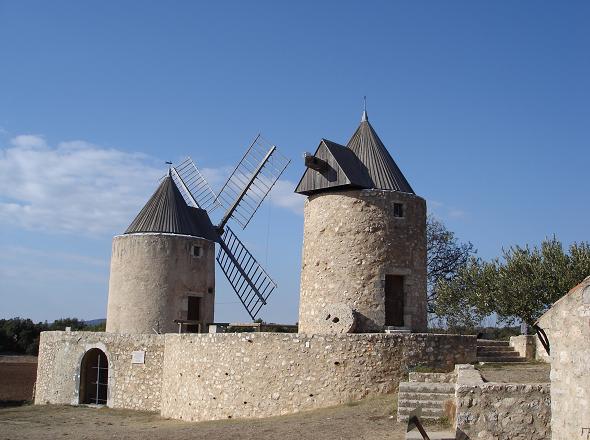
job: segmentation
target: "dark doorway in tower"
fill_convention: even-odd
[[[85,353],[81,363],[80,386],[80,403],[85,404],[107,405],[108,383],[108,360],[106,354],[99,349],[94,348]]]
[[[200,315],[201,297],[189,296],[188,298],[188,302],[187,321],[200,321]],[[186,331],[189,333],[196,333],[200,331],[198,324],[191,324],[186,326]]]
[[[397,275],[386,275],[385,280],[385,326],[395,326],[400,327],[404,326],[404,293],[403,289],[404,283],[404,277]]]

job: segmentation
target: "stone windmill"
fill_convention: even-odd
[[[180,324],[187,324],[186,330],[192,332],[206,331],[205,324],[214,322],[215,272],[215,259],[253,321],[276,287],[275,283],[227,224],[230,219],[245,228],[290,161],[280,154],[275,146],[269,145],[258,135],[235,168],[218,195],[213,192],[192,160],[188,158],[178,165],[171,167],[155,192],[124,233],[113,238],[106,332],[135,334],[176,332]],[[213,225],[210,215],[220,206],[226,210],[217,225]]]
[[[409,331],[424,331],[426,326],[426,204],[424,199],[417,196],[369,122],[365,109],[359,126],[346,146],[322,139],[315,153],[304,156],[306,169],[295,191],[307,196],[304,211],[304,228],[299,317],[299,331],[304,333],[380,332],[384,330]]]

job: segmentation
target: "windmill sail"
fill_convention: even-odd
[[[194,207],[204,209],[210,212],[214,211],[219,205],[216,199],[216,196],[190,157],[188,157],[177,166],[171,168],[171,174],[173,179],[180,191],[187,204]]]
[[[240,300],[252,319],[255,319],[262,306],[266,304],[267,299],[277,286],[276,284],[233,232],[229,227],[226,227],[220,241],[220,247],[216,258],[221,268]]]
[[[279,153],[276,147],[267,143],[259,134],[252,143],[234,170],[215,200],[227,210],[219,225],[221,230],[231,217],[245,228],[265,198],[290,162],[290,160]]]

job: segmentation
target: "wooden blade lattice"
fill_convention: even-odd
[[[220,240],[220,247],[216,259],[229,282],[252,319],[255,320],[258,313],[268,298],[277,286],[276,284],[227,225]]]
[[[217,202],[227,210],[219,226],[222,228],[231,217],[240,225],[245,228],[265,198],[290,162],[290,160],[278,152],[276,147],[264,141],[259,134],[252,143],[234,170],[217,197]]]
[[[207,210],[209,212],[213,212],[216,208],[220,206],[214,193],[190,157],[188,157],[178,165],[171,168],[171,174],[173,179],[180,191],[187,204],[191,206]]]

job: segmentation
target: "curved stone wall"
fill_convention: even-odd
[[[187,319],[188,296],[201,296],[200,319],[206,322],[213,322],[215,277],[214,267],[215,253],[214,243],[205,239],[181,235],[157,233],[119,235],[113,238],[106,328],[108,332],[128,334],[152,334],[156,331],[163,333],[178,332],[178,325],[172,322],[176,319]],[[193,256],[192,246],[201,247],[200,256]]]
[[[404,275],[404,325],[415,331],[423,331],[427,328],[426,313],[426,205],[424,199],[414,195],[395,191],[375,190],[356,190],[317,194],[309,197],[305,203],[304,218],[304,229],[299,316],[299,330],[303,333],[330,333],[323,322],[328,315],[334,315],[328,309],[331,304],[346,304],[357,313],[355,332],[369,332],[382,331],[385,324],[385,275]],[[395,202],[403,205],[404,214],[401,219],[393,215]]]
[[[140,410],[160,411],[163,416],[185,420],[202,420],[267,417],[356,401],[366,396],[395,391],[412,367],[423,366],[452,369],[454,364],[474,362],[476,358],[476,336],[420,334],[362,334],[316,335],[269,333],[131,335],[85,332],[44,332],[41,337],[35,403],[78,404],[80,362],[85,352],[92,348],[99,348],[107,354],[109,365],[109,389],[107,406]],[[143,362],[136,363],[134,353],[143,352]]]
[[[476,336],[417,334],[364,334],[318,335],[267,333],[244,333],[240,334],[178,335],[166,335],[163,373],[161,414],[165,417],[195,421],[235,418],[254,418],[280,415],[356,401],[366,396],[396,391],[400,381],[406,377],[409,368],[421,365],[452,369],[454,364],[475,361]]]

